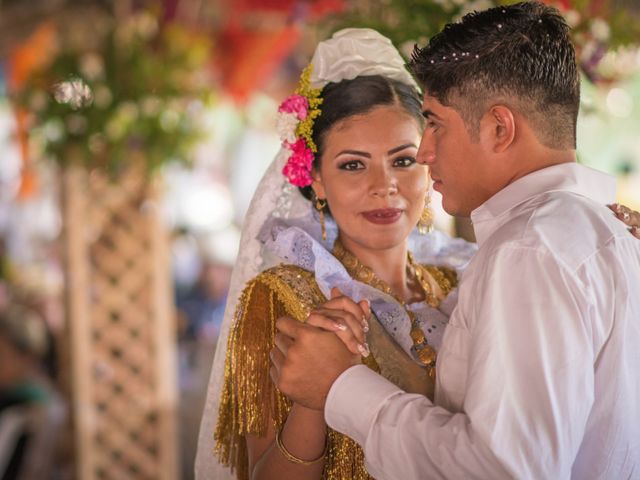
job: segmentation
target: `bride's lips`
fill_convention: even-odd
[[[384,225],[393,223],[397,221],[401,216],[404,211],[400,209],[391,208],[387,209],[379,209],[368,211],[362,213],[363,217],[371,223]]]

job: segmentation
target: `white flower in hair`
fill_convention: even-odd
[[[296,140],[296,127],[300,121],[296,113],[291,112],[291,113],[282,112],[277,116],[277,121],[276,128],[281,140],[291,143],[294,143]]]

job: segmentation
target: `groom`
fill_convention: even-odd
[[[274,351],[273,377],[279,389],[299,404],[323,410],[329,426],[354,438],[363,448],[370,474],[379,479],[472,478],[635,478],[640,476],[640,245],[603,205],[614,200],[613,179],[576,163],[575,137],[579,100],[579,79],[567,25],[555,9],[532,1],[467,15],[461,23],[449,25],[424,48],[415,50],[410,67],[425,89],[423,109],[427,122],[418,160],[429,166],[435,189],[442,193],[444,209],[454,215],[471,216],[480,249],[462,278],[458,306],[453,312],[439,353],[435,401],[404,392],[352,358],[338,339],[286,318],[278,321],[279,336],[288,338],[286,351]]]

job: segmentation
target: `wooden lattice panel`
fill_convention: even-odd
[[[142,175],[131,171],[116,183],[96,173],[89,175],[82,169],[70,168],[63,174],[66,262],[68,276],[67,295],[71,356],[74,436],[78,479],[177,479],[176,436],[176,381],[174,344],[172,322],[172,297],[166,233],[158,222],[158,209],[149,194],[150,190]]]

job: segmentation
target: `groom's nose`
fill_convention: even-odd
[[[417,162],[423,165],[431,165],[436,161],[435,152],[434,137],[433,133],[427,128],[424,132],[419,146],[416,158]]]

